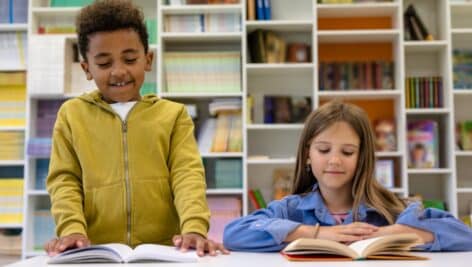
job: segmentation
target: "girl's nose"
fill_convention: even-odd
[[[337,165],[341,163],[340,157],[336,155],[332,155],[329,159],[328,164],[333,165]]]

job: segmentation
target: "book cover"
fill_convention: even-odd
[[[413,247],[421,244],[419,237],[415,234],[406,233],[408,234],[395,234],[372,238],[354,242],[349,245],[346,245],[336,241],[320,239],[302,238],[296,240],[292,242],[280,253],[290,261],[307,261],[360,260],[372,259],[379,260],[426,260],[427,258],[415,255],[409,252]]]
[[[438,125],[436,121],[432,120],[421,120],[417,121],[412,121],[408,122],[408,131],[407,135],[408,145],[408,168],[435,168],[439,167],[438,155]]]
[[[374,121],[374,125],[375,141],[376,151],[396,151],[396,133],[395,124],[393,119],[379,119]]]
[[[394,186],[394,161],[391,159],[387,159],[383,160],[376,160],[375,172],[377,181],[383,186],[386,188],[393,188]]]

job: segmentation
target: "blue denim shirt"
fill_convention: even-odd
[[[266,209],[260,209],[247,216],[236,219],[225,227],[223,241],[225,247],[232,250],[262,252],[279,251],[289,243],[284,242],[286,236],[301,224],[312,225],[318,223],[322,226],[332,226],[337,224],[325,204],[315,184],[314,191],[304,195],[290,195],[281,200],[271,202]],[[467,226],[447,212],[432,208],[423,209],[420,203],[411,203],[397,218],[396,223],[405,225],[428,231],[434,234],[434,241],[421,246],[425,251],[459,251],[472,250],[472,230]],[[374,209],[361,204],[358,211],[359,221],[378,226],[388,226],[387,220]],[[351,211],[342,224],[349,224],[353,222],[353,215]]]

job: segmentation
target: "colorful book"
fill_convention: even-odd
[[[407,135],[409,156],[408,159],[408,168],[438,168],[439,166],[438,137],[438,125],[436,121],[432,120],[420,120],[418,121],[412,121],[408,122],[408,131]]]

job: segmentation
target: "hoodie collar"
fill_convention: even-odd
[[[78,98],[90,103],[97,105],[109,111],[113,112],[110,106],[107,102],[103,100],[103,96],[99,90],[98,89],[89,93],[85,93],[78,97]],[[158,101],[159,99],[156,95],[150,94],[151,95],[147,95],[140,97],[142,98],[136,102],[140,102],[152,104]]]

